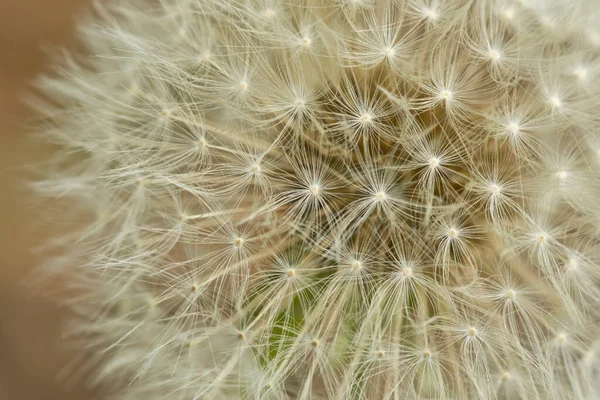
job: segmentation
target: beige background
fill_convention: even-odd
[[[23,130],[18,123],[26,118],[27,110],[20,102],[19,98],[32,80],[43,68],[45,58],[41,47],[50,44],[66,44],[73,41],[70,37],[74,16],[81,8],[82,0],[0,0],[0,400],[87,399],[93,398],[80,381],[69,389],[57,379],[57,374],[72,355],[68,355],[61,347],[59,326],[62,313],[40,296],[24,286],[23,282],[31,272],[37,261],[29,249],[52,233],[50,228],[45,233],[34,227],[32,216],[35,212],[23,187],[23,174],[17,167],[44,157],[44,151],[27,142]]]

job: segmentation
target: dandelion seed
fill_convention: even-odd
[[[514,289],[510,289],[505,292],[506,299],[507,298],[509,300],[514,300],[516,297],[517,293]]]
[[[307,47],[307,48],[311,46],[312,41],[309,37],[305,36],[301,38],[300,43],[303,47]]]
[[[431,157],[428,161],[429,165],[431,168],[435,168],[439,166],[440,165],[440,161],[439,158],[435,157]]]
[[[566,343],[567,339],[567,338],[566,334],[562,333],[561,333],[556,336],[556,340],[559,345],[563,345]]]
[[[244,244],[244,239],[240,237],[239,237],[234,240],[234,246],[237,248],[241,248]]]
[[[269,19],[271,19],[275,17],[276,15],[276,13],[274,9],[268,8],[263,11],[263,16]]]
[[[372,115],[369,113],[364,113],[359,117],[359,121],[363,124],[367,124],[371,122],[373,119]]]
[[[577,67],[573,72],[573,73],[578,79],[583,80],[587,77],[587,70],[584,68],[580,66],[581,67]]]
[[[212,56],[212,55],[209,50],[205,51],[200,55],[199,55],[197,59],[199,64],[201,64],[209,60]]]
[[[261,168],[259,164],[253,164],[252,166],[251,164],[250,171],[251,173],[257,175],[255,174],[259,174],[261,172]]]
[[[558,171],[556,174],[556,176],[559,180],[564,181],[568,178],[569,174],[567,171]]]
[[[579,262],[578,260],[574,258],[570,258],[567,264],[567,266],[568,270],[572,271],[577,270],[579,266]]]
[[[512,122],[507,125],[507,129],[512,135],[516,135],[520,133],[520,128],[519,124],[515,122]]]
[[[559,97],[556,95],[554,95],[549,98],[549,100],[550,104],[555,108],[560,108],[562,105],[563,104]]]
[[[489,59],[493,61],[497,61],[501,59],[501,54],[499,51],[495,50],[489,50],[488,55]]]
[[[544,15],[540,17],[540,20],[545,27],[548,28],[552,28],[555,26],[555,22],[550,16]]]
[[[390,58],[392,58],[395,54],[395,50],[393,47],[389,47],[384,48],[384,53],[385,57]]]
[[[436,21],[440,18],[439,17],[438,11],[432,8],[425,8],[423,11],[425,18],[426,18],[431,21]]]
[[[459,234],[458,230],[454,228],[450,228],[447,233],[448,237],[452,239],[453,239],[457,238]]]
[[[440,94],[440,99],[443,100],[448,101],[452,100],[453,96],[453,94],[451,91],[447,90],[443,90]]]
[[[541,232],[537,234],[536,239],[538,243],[543,245],[543,244],[547,243],[548,239],[547,233]]]
[[[503,16],[508,20],[512,21],[515,17],[515,10],[512,8],[506,8],[503,12]]]
[[[382,191],[379,191],[375,193],[375,200],[379,202],[383,202],[387,200],[388,197],[386,193]]]

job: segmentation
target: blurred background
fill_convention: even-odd
[[[44,149],[28,141],[21,123],[28,119],[28,110],[20,100],[34,77],[43,70],[47,59],[42,49],[51,45],[73,46],[74,41],[72,37],[74,16],[82,11],[85,0],[0,0],[0,228],[0,400],[93,399],[92,392],[86,391],[82,382],[71,382],[68,386],[56,376],[74,355],[67,352],[61,342],[60,325],[65,316],[56,306],[23,284],[39,261],[31,250],[52,234],[50,227],[40,231],[34,220],[35,211],[25,188],[23,165],[41,160],[45,157]]]

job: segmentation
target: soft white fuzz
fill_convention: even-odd
[[[36,188],[67,206],[56,218],[79,227],[52,242],[62,253],[48,265],[72,289],[69,304],[80,317],[69,329],[96,356],[83,363],[114,399],[600,399],[600,84],[600,35],[594,31],[598,2],[547,2],[484,0],[121,0],[97,5],[95,16],[79,25],[87,56],[60,54],[55,75],[38,80],[43,93],[34,104],[45,117],[42,135],[58,148]]]

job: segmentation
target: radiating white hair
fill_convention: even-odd
[[[42,93],[33,104],[44,117],[41,135],[57,148],[34,187],[45,196],[61,199],[69,207],[55,215],[56,224],[70,223],[70,233],[53,240],[61,255],[48,264],[71,287],[69,304],[79,317],[69,328],[90,352],[95,381],[114,399],[600,399],[600,112],[600,35],[592,30],[598,20],[598,1],[568,2],[473,0],[115,0],[96,6],[94,16],[79,24],[86,55],[59,54],[55,75],[38,79]]]

